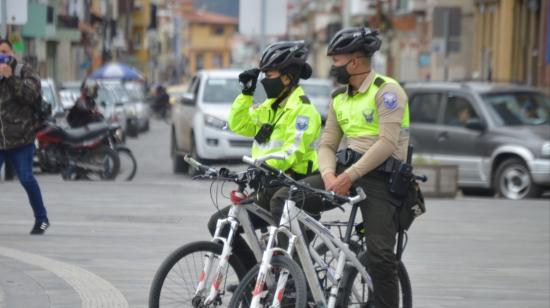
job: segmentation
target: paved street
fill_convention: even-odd
[[[79,307],[146,307],[150,283],[158,266],[169,253],[182,244],[209,237],[205,225],[214,208],[210,203],[208,182],[195,182],[184,176],[173,176],[168,153],[168,125],[154,121],[151,132],[128,142],[134,151],[140,168],[134,182],[63,182],[58,175],[38,175],[52,224],[44,237],[32,237],[28,235],[33,223],[31,211],[22,188],[18,183],[0,183],[0,308]],[[412,282],[415,307],[435,308],[444,307],[527,307],[548,308],[550,304],[550,203],[547,199],[517,202],[482,198],[459,198],[455,200],[427,200],[428,213],[416,222],[409,234],[410,240],[404,257]],[[340,211],[333,211],[324,217],[345,217]]]

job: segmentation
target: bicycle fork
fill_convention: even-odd
[[[265,252],[262,257],[262,261],[260,267],[255,286],[252,293],[253,297],[250,307],[259,307],[260,301],[265,295],[264,287],[265,287],[275,283],[274,281],[269,281],[268,271],[272,269],[271,261],[275,252],[280,252],[289,256],[292,256],[294,246],[295,236],[289,233],[286,234],[289,236],[289,245],[286,251],[275,246],[277,235],[281,228],[271,226],[268,227],[269,235],[268,241]],[[271,307],[280,307],[287,281],[288,281],[289,272],[283,269],[280,273],[275,290]]]
[[[232,253],[232,243],[238,227],[239,225],[235,219],[229,218],[218,220],[215,233],[212,241],[221,241],[223,244],[223,249],[221,254],[219,263],[215,271],[211,269],[214,257],[214,253],[208,253],[205,258],[203,269],[199,277],[199,282],[194,296],[201,296],[206,290],[207,286],[206,284],[213,275],[213,278],[209,293],[204,302],[204,305],[208,305],[214,302],[217,298],[220,292],[220,288],[228,268],[229,264],[229,259]],[[227,238],[221,237],[220,234],[223,228],[227,224],[231,225]]]

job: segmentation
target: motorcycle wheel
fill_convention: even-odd
[[[86,160],[90,163],[97,166],[101,166],[101,172],[93,171],[87,171],[87,177],[92,180],[114,180],[117,176],[120,170],[120,160],[118,155],[116,151],[107,146],[103,145],[95,149],[90,152]]]
[[[120,163],[119,173],[117,177],[117,180],[127,181],[131,181],[135,176],[137,172],[137,163],[135,158],[133,154],[130,150],[126,148],[122,148],[118,147],[116,151],[118,155]]]

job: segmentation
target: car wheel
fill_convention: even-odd
[[[190,151],[189,155],[194,159],[200,162],[201,160],[197,152],[195,140],[195,138],[193,134],[191,137],[191,144]],[[198,170],[195,168],[191,166],[188,166],[187,171],[189,176],[194,176],[198,174]]]
[[[173,168],[173,173],[178,174],[187,172],[188,170],[189,165],[185,162],[182,156],[177,153],[176,146],[176,142],[174,132],[172,132],[171,141],[171,145],[170,147],[172,160]]]
[[[498,195],[508,199],[512,199],[517,200],[527,198],[534,198],[539,196],[540,192],[540,187],[533,182],[529,171],[523,160],[516,158],[512,158],[506,160],[498,166],[494,182],[495,190],[497,191]]]

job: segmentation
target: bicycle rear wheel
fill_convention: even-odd
[[[271,261],[271,268],[268,272],[265,285],[257,285],[256,281],[260,268],[260,264],[258,264],[251,269],[242,280],[235,292],[229,305],[230,308],[239,308],[250,307],[253,293],[262,292],[262,298],[260,302],[260,307],[271,307],[274,296],[278,296],[282,299],[280,308],[305,308],[307,303],[307,284],[303,273],[299,265],[293,260],[287,257],[278,256],[274,256]],[[287,271],[289,274],[286,285],[280,294],[275,295],[278,280],[280,275],[283,271]]]
[[[358,272],[356,268],[350,266],[345,269],[342,285],[337,300],[337,307],[370,307],[369,304],[373,305],[373,294],[369,290],[366,282]],[[409,276],[404,264],[400,261],[398,265],[399,300],[399,308],[412,308],[412,290]],[[368,272],[366,261],[367,257],[365,253],[364,253],[357,257]]]
[[[211,286],[216,278],[214,277],[221,259],[220,257],[223,247],[221,244],[212,242],[195,242],[183,246],[172,253],[162,264],[159,268],[153,280],[149,297],[149,308],[186,307],[202,307],[203,303],[207,296]],[[214,303],[212,303],[207,307],[227,307],[231,296],[225,292],[228,285],[237,285],[239,281],[247,273],[245,268],[235,255],[230,255],[228,269],[223,273],[223,277],[219,283],[219,293]],[[211,253],[213,256],[209,273],[203,272],[205,261]],[[201,294],[196,294],[198,283],[205,280],[206,289]]]

